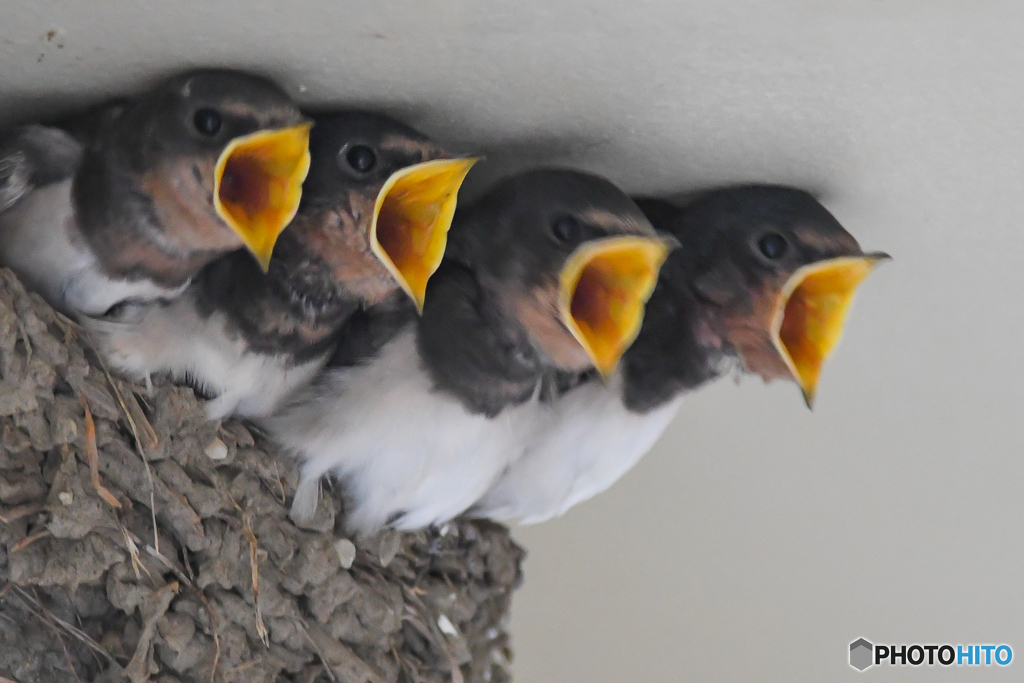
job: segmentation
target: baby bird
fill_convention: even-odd
[[[222,254],[246,246],[264,267],[280,231],[289,223],[297,208],[309,163],[308,144],[309,124],[283,91],[267,79],[230,71],[197,71],[170,79],[135,100],[92,112],[87,123],[69,130],[33,125],[17,128],[0,137],[0,264],[10,267],[54,306],[68,314],[100,315],[121,302],[169,299],[179,295],[201,268]]]
[[[124,307],[115,314],[82,320],[111,365],[142,380],[161,372],[189,382],[214,399],[207,405],[210,417],[267,415],[292,390],[310,380],[328,358],[339,328],[358,307],[377,304],[399,290],[421,308],[427,281],[441,261],[461,182],[475,160],[449,158],[442,148],[418,132],[384,115],[352,111],[315,116],[310,138],[311,165],[297,216],[278,240],[266,274],[244,253],[232,253],[206,267],[183,295],[172,301]]]
[[[783,378],[797,382],[809,407],[813,403],[821,367],[838,342],[855,289],[879,262],[889,257],[881,253],[865,254],[852,236],[807,192],[779,186],[741,186],[709,192],[682,209],[654,199],[639,202],[656,227],[673,235],[682,245],[669,256],[647,308],[641,331],[608,385],[591,376],[552,403],[549,423],[531,437],[531,444],[472,509],[474,515],[527,524],[542,522],[603,491],[630,469],[654,444],[678,410],[683,394],[721,375],[735,357],[748,372],[769,380]]]
[[[593,368],[610,375],[639,328],[643,309],[669,247],[629,197],[604,179],[571,170],[543,169],[524,173],[501,182],[471,206],[459,208],[451,231],[448,256],[431,280],[421,318],[410,305],[381,304],[351,317],[329,366],[312,385],[300,391],[275,415],[261,422],[279,442],[295,451],[302,463],[301,482],[291,510],[295,519],[308,519],[315,513],[321,476],[329,473],[344,483],[351,501],[346,524],[356,532],[370,532],[387,524],[405,530],[446,522],[478,500],[520,451],[523,433],[535,429],[545,400],[556,393],[560,377]]]

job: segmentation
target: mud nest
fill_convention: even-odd
[[[166,383],[141,388],[107,373],[82,332],[22,286],[7,269],[0,273],[0,683],[85,681],[230,682],[500,682],[510,680],[507,617],[511,594],[519,582],[522,553],[502,526],[476,521],[458,521],[440,529],[411,534],[388,532],[365,538],[348,538],[342,531],[339,496],[324,496],[313,524],[297,527],[286,514],[296,483],[296,467],[241,421],[210,422],[192,390]]]

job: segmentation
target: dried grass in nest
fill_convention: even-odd
[[[326,495],[311,527],[298,527],[287,517],[287,502],[296,485],[295,467],[267,452],[265,442],[239,421],[209,422],[191,390],[158,382],[150,392],[108,374],[76,327],[26,291],[9,271],[0,270],[0,682],[155,681],[160,683],[261,682],[397,683],[509,681],[507,615],[512,591],[519,582],[522,553],[502,526],[461,520],[440,530],[410,534],[387,532],[365,539],[347,539],[339,530],[340,501]]]

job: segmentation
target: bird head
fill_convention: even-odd
[[[311,168],[305,184],[302,204],[289,236],[287,249],[299,250],[307,271],[318,274],[320,289],[351,296],[368,303],[376,303],[401,288],[421,311],[427,283],[442,260],[461,184],[476,158],[454,158],[419,132],[385,115],[351,111],[314,116],[315,124],[310,136]],[[285,260],[294,261],[299,257],[288,253]],[[295,262],[286,265],[294,271]]]
[[[507,179],[473,205],[455,227],[453,257],[471,265],[483,283],[496,291],[504,306],[526,329],[535,346],[560,369],[576,371],[595,367],[607,378],[640,330],[645,303],[655,287],[659,270],[674,242],[659,236],[631,199],[607,180],[581,172],[558,169],[538,169]]]
[[[277,238],[297,212],[309,163],[308,139],[311,125],[283,90],[269,80],[257,76],[226,70],[196,71],[167,80],[129,106],[114,123],[128,167],[139,176],[141,189],[152,198],[167,244],[182,251],[229,251],[244,245],[266,271]]]
[[[744,186],[714,191],[703,195],[665,226],[681,241],[680,257],[685,259],[689,285],[712,313],[712,325],[727,347],[739,356],[746,370],[768,381],[782,377],[796,382],[810,408],[814,400],[822,367],[840,340],[846,317],[858,286],[887,255],[880,252],[864,253],[858,243],[812,195],[800,190],[776,186]]]

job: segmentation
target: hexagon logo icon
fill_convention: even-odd
[[[859,671],[863,671],[873,665],[873,644],[862,637],[850,644],[850,649],[849,662],[851,666]]]

